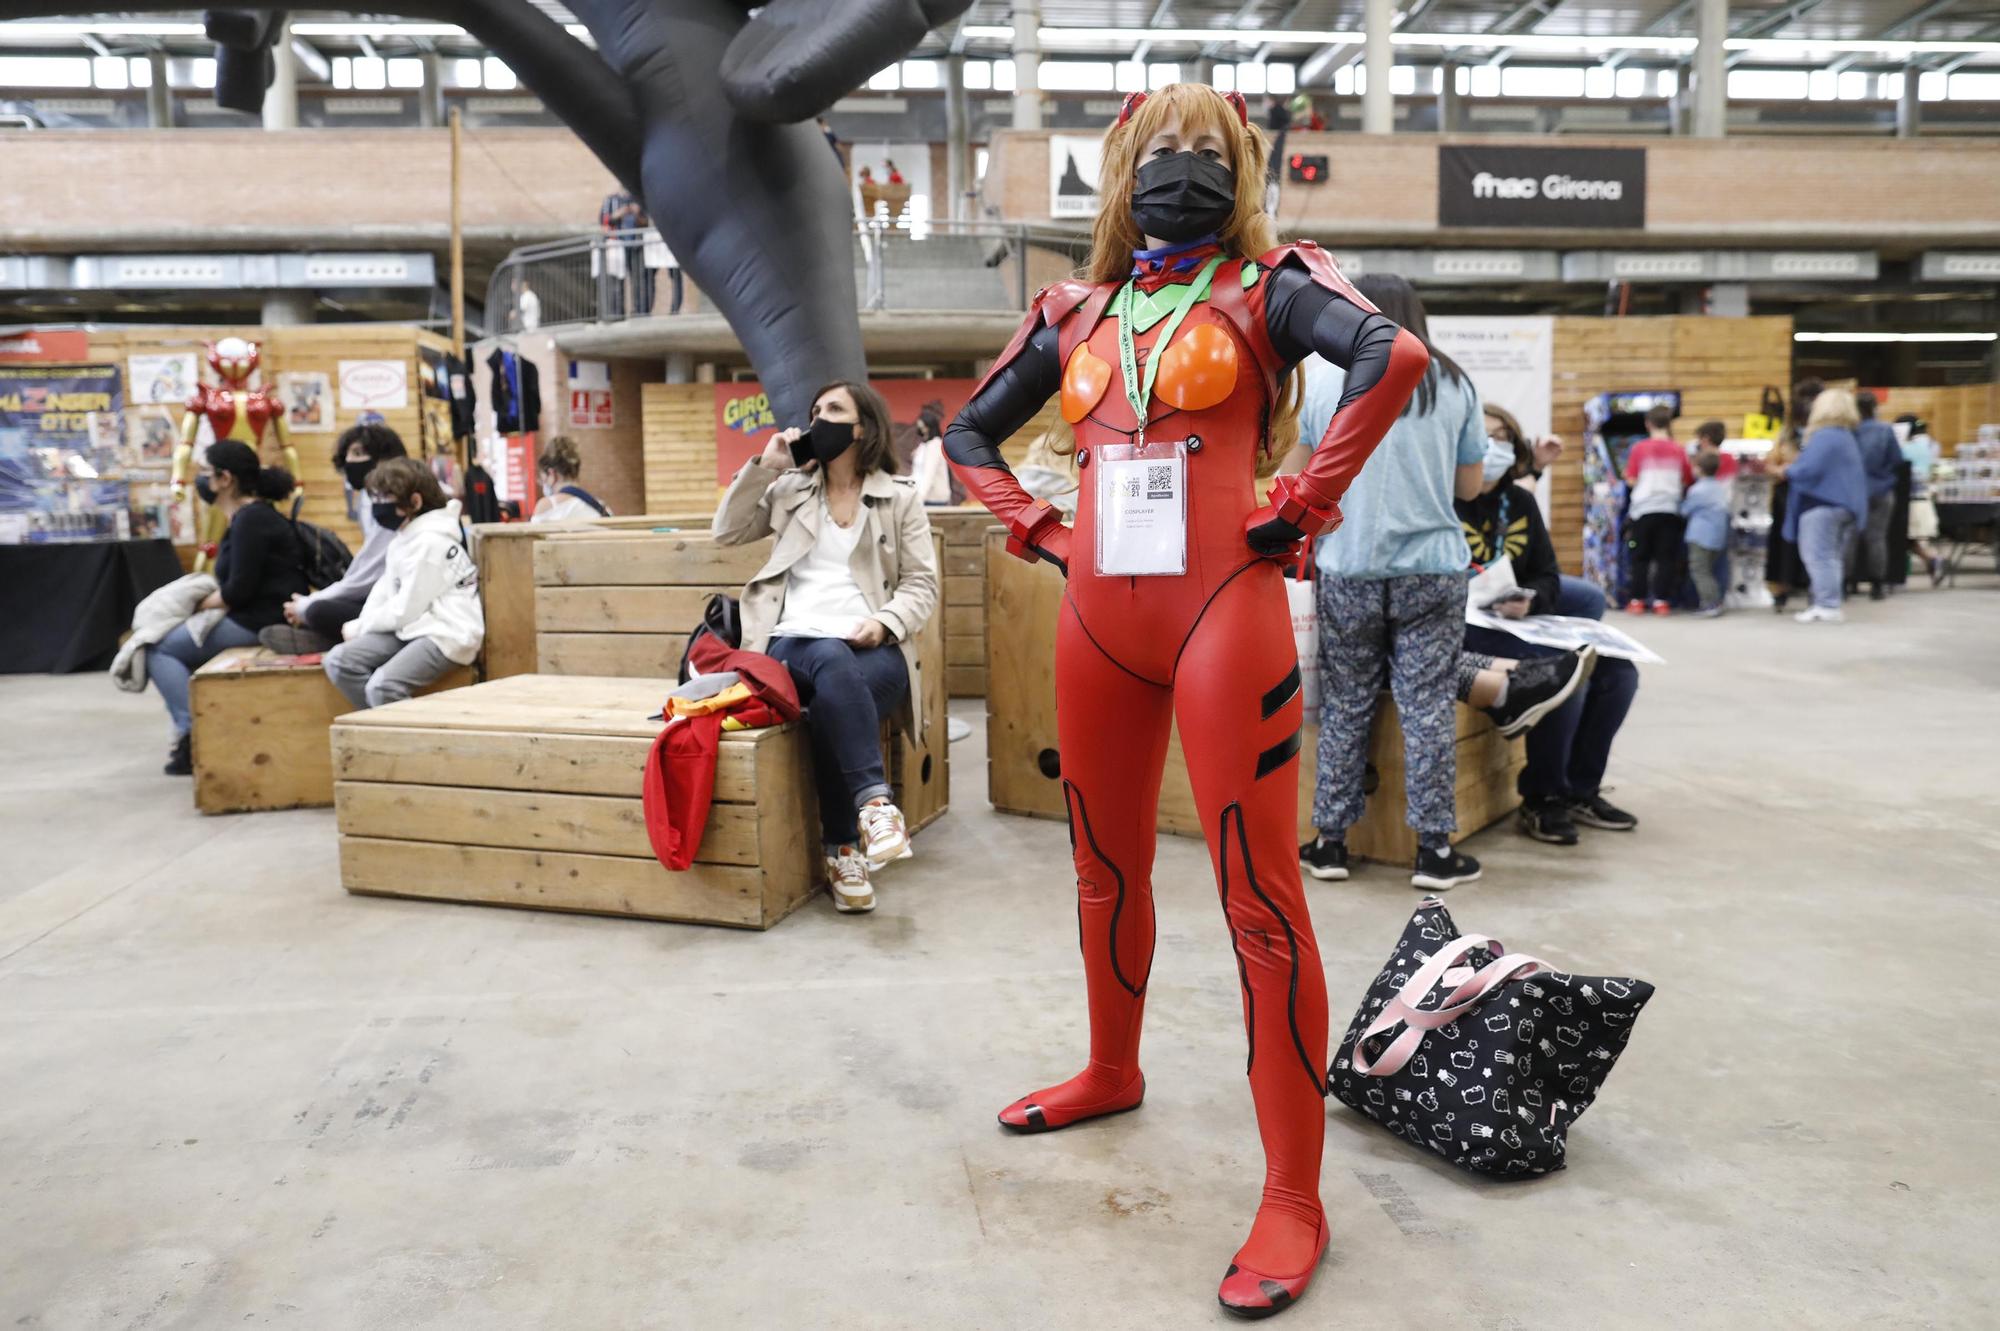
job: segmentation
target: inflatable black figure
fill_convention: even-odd
[[[374,0],[365,11],[459,25],[501,58],[646,206],[674,253],[741,340],[781,421],[804,421],[814,388],[828,381],[866,378],[856,304],[847,184],[812,119],[883,66],[907,53],[932,28],[966,10],[969,0],[571,0],[568,7],[592,34],[595,51],[524,0]],[[217,101],[255,113],[270,82],[283,5],[249,4],[207,13],[208,32],[218,43]],[[0,0],[0,20],[102,13],[102,0]],[[129,12],[184,10],[172,0],[127,0],[116,8]]]

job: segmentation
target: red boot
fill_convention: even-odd
[[[1068,1085],[1034,1093],[1015,1102],[999,1113],[998,1120],[1002,1127],[1018,1133],[1030,1134],[1057,1130],[1089,1119],[1124,1113],[1139,1108],[1146,1088],[1142,1073],[1127,1086],[1107,1097],[1074,1102],[1062,1093]]]
[[[1273,1316],[1297,1302],[1309,1287],[1329,1246],[1330,1233],[1323,1218],[1313,1260],[1302,1273],[1289,1276],[1272,1276],[1232,1262],[1218,1290],[1218,1300],[1225,1311],[1244,1319],[1259,1319]]]

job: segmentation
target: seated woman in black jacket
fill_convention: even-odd
[[[1587,683],[1527,732],[1527,763],[1519,782],[1522,828],[1530,837],[1553,844],[1576,845],[1578,823],[1609,830],[1632,830],[1638,819],[1604,800],[1599,790],[1612,744],[1636,693],[1638,673],[1631,661],[1599,655]],[[1556,613],[1563,590],[1558,561],[1534,494],[1516,482],[1532,472],[1533,452],[1520,442],[1490,440],[1485,489],[1473,501],[1456,501],[1475,565],[1485,566],[1504,556],[1511,562],[1515,583],[1530,595],[1494,606],[1495,612],[1511,618]],[[1530,658],[1560,654],[1558,649],[1532,644],[1495,629],[1468,624],[1465,645],[1471,657]]]
[[[175,743],[165,770],[168,775],[191,775],[189,677],[200,666],[227,648],[257,645],[259,630],[284,621],[284,606],[290,597],[307,592],[302,549],[292,524],[265,500],[281,498],[294,489],[294,479],[281,468],[261,468],[257,452],[239,441],[221,441],[209,446],[195,485],[204,502],[224,514],[228,522],[213,571],[220,586],[201,603],[200,610],[227,610],[197,642],[184,623],[148,650],[147,672],[164,700],[175,728]]]

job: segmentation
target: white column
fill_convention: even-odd
[[[309,290],[268,291],[263,297],[261,323],[265,327],[293,326],[313,323],[316,310],[316,295]]]
[[[280,31],[273,49],[274,77],[264,99],[262,114],[264,128],[268,130],[292,130],[298,128],[297,64],[290,50],[288,25]]]
[[[1439,133],[1449,134],[1456,131],[1459,117],[1459,97],[1456,87],[1456,79],[1460,66],[1453,62],[1447,61],[1441,65],[1436,103]]]
[[[162,51],[155,51],[146,56],[152,80],[147,90],[148,123],[151,128],[171,128],[173,123],[173,103],[169,80],[167,55]]]
[[[1013,60],[1017,87],[1013,99],[1013,128],[1020,130],[1037,130],[1042,128],[1043,99],[1038,78],[1040,53],[1038,29],[1041,24],[1041,0],[1017,0],[1013,7]]]
[[[423,84],[418,91],[419,127],[433,129],[445,125],[444,105],[444,57],[433,51],[422,54]]]
[[[1368,134],[1389,134],[1394,130],[1394,105],[1390,87],[1393,58],[1392,38],[1394,17],[1394,0],[1366,0],[1364,15],[1366,86],[1363,101],[1362,132]]]
[[[1719,138],[1726,134],[1727,118],[1725,44],[1728,34],[1728,0],[1697,0],[1697,46],[1693,66],[1692,132],[1694,137]]]
[[[968,138],[968,107],[964,77],[965,58],[961,55],[948,55],[944,61],[946,118],[947,122],[946,183],[947,198],[938,215],[949,221],[962,220],[966,215],[966,193],[968,188],[970,161]]]
[[[1896,136],[1900,138],[1915,138],[1921,133],[1921,102],[1919,94],[1919,82],[1922,71],[1914,66],[1904,68],[1902,91],[1897,104],[1896,127]]]

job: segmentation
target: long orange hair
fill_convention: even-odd
[[[1264,206],[1269,145],[1261,128],[1247,121],[1223,95],[1206,84],[1178,83],[1151,92],[1122,124],[1114,123],[1104,134],[1099,183],[1101,204],[1093,225],[1091,254],[1081,276],[1095,283],[1120,282],[1130,275],[1133,251],[1143,246],[1144,237],[1130,210],[1140,148],[1170,123],[1178,121],[1183,143],[1210,132],[1227,144],[1236,184],[1235,209],[1217,236],[1225,253],[1233,258],[1254,259],[1278,246],[1276,225]],[[1258,470],[1267,476],[1297,440],[1303,376],[1296,369],[1287,378],[1270,410],[1267,449]]]

